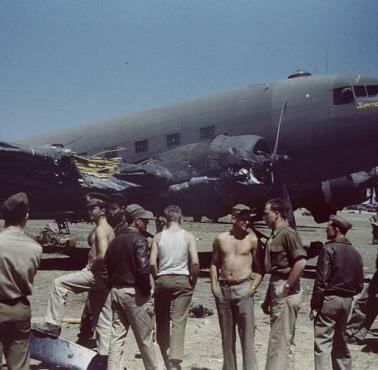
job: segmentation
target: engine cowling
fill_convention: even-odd
[[[253,135],[234,136],[230,137],[225,135],[219,135],[211,144],[208,156],[209,170],[209,174],[218,173],[225,175],[226,172],[236,180],[248,184],[271,184],[271,178],[272,162],[270,156],[270,151],[267,142],[261,137]]]
[[[296,195],[293,201],[296,207],[305,207],[310,210],[316,222],[323,222],[327,221],[330,215],[335,213],[348,205],[357,204],[364,202],[368,199],[367,193],[367,189],[374,185],[377,179],[377,174],[368,172],[362,171],[337,178],[328,180],[321,183],[304,186],[300,189],[290,188],[291,192]]]

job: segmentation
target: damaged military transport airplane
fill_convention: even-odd
[[[0,143],[0,202],[13,192],[24,191],[30,195],[32,218],[49,218],[77,221],[86,218],[83,200],[86,192],[123,193],[130,202],[138,202],[158,215],[167,204],[175,203],[181,206],[186,216],[217,218],[227,214],[235,203],[246,203],[261,214],[266,200],[277,195],[290,198],[293,208],[305,207],[311,211],[316,221],[325,221],[329,215],[346,206],[366,200],[366,190],[377,182],[377,174],[368,170],[378,165],[378,79],[360,76],[347,76],[335,75],[313,76],[303,71],[298,71],[285,80],[248,86],[242,89],[171,106],[127,115],[119,120],[91,125],[33,137],[18,144]]]

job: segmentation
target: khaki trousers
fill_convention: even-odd
[[[92,324],[96,331],[97,351],[100,355],[107,355],[108,353],[111,330],[111,323],[112,315],[110,303],[110,295],[107,287],[101,278],[99,269],[94,271],[85,268],[80,271],[68,274],[54,279],[45,317],[45,321],[52,324],[60,326],[63,319],[64,311],[64,306],[67,300],[67,296],[69,292],[76,294],[86,292],[88,292],[88,298],[91,312],[93,316]]]
[[[157,340],[163,357],[166,363],[169,356],[169,360],[177,360],[182,361],[184,353],[184,344],[186,324],[193,292],[193,289],[189,281],[189,277],[184,275],[164,275],[159,277],[155,282],[155,302],[156,328]],[[170,335],[170,319],[172,322],[172,327]]]
[[[334,370],[350,370],[352,366],[351,356],[345,341],[345,331],[349,314],[352,306],[352,298],[344,298],[333,295],[324,297],[323,305],[314,323],[314,344],[315,366],[315,370],[328,370],[332,368]]]
[[[278,297],[275,290],[280,286],[286,282],[282,279],[275,279],[272,275],[271,277],[269,291],[271,303],[270,325],[271,327],[267,353],[266,370],[295,370],[295,330],[296,322],[301,302],[301,292],[291,294],[285,297]]]
[[[31,315],[31,309],[26,297],[23,301],[19,301],[13,304],[0,303],[0,355],[4,354],[6,361],[8,370],[30,370],[30,347]]]
[[[255,351],[255,329],[254,306],[254,299],[250,289],[250,283],[247,282],[230,286],[220,285],[220,292],[216,292],[215,297],[218,314],[218,318],[221,331],[222,338],[223,360],[224,358],[223,370],[237,370],[236,353],[236,326],[237,326],[241,345],[243,361],[243,370],[257,370],[257,361]]]
[[[111,290],[111,297],[113,313],[112,330],[109,353],[107,370],[121,370],[125,369],[124,362],[125,341],[130,325],[132,329],[141,354],[145,369],[150,370],[158,369],[157,350],[154,340],[153,322],[147,312],[146,305],[148,298],[142,295],[136,287],[136,290],[125,287],[113,287]]]

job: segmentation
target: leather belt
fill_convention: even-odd
[[[222,286],[229,286],[238,285],[249,281],[252,279],[249,277],[247,278],[235,280],[219,280],[219,284]]]

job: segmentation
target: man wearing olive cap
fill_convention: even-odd
[[[64,306],[67,300],[67,296],[69,292],[76,294],[81,293],[88,292],[88,298],[93,319],[92,324],[96,331],[97,351],[100,356],[107,356],[111,331],[111,313],[109,291],[101,276],[101,269],[104,257],[109,244],[114,238],[114,233],[112,228],[108,223],[106,218],[107,198],[104,194],[92,193],[87,195],[87,208],[89,219],[95,223],[95,227],[88,236],[88,241],[90,248],[87,266],[80,271],[64,275],[55,279],[54,278],[45,316],[45,322],[41,324],[35,324],[33,327],[37,330],[55,337],[59,337],[61,330],[61,323],[63,319],[64,311]]]
[[[31,308],[27,297],[32,294],[32,284],[41,260],[42,250],[41,246],[25,234],[23,230],[28,219],[29,205],[26,193],[17,193],[6,199],[1,207],[1,214],[5,221],[5,228],[0,234],[0,361],[2,352],[4,352],[8,369],[28,370],[30,366],[30,342]]]
[[[232,208],[232,230],[220,234],[214,239],[211,265],[210,268],[211,290],[215,300],[218,313],[218,319],[221,331],[223,355],[223,370],[237,370],[236,355],[236,327],[238,327],[243,361],[243,370],[257,370],[257,360],[255,350],[255,330],[254,295],[261,282],[263,270],[262,264],[263,260],[256,235],[248,230],[251,217],[251,210],[247,205],[239,204]]]
[[[136,204],[131,204],[126,208],[127,228],[121,228],[107,250],[104,262],[107,268],[107,282],[111,288],[111,300],[113,312],[112,330],[107,369],[112,370],[124,369],[124,358],[126,334],[131,326],[141,354],[145,369],[152,370],[158,369],[156,347],[154,340],[153,322],[147,312],[147,303],[150,295],[151,287],[150,283],[149,252],[149,245],[145,235],[149,219],[153,218],[153,214]]]
[[[363,285],[363,264],[361,255],[351,244],[345,236],[348,231],[352,226],[349,222],[339,215],[331,215],[327,225],[326,232],[328,241],[324,246],[318,258],[316,274],[311,302],[311,309],[310,318],[314,320],[314,344],[315,370],[344,369],[351,369],[352,365],[351,356],[345,341],[345,331],[349,314],[351,309],[353,296],[361,292]]]

